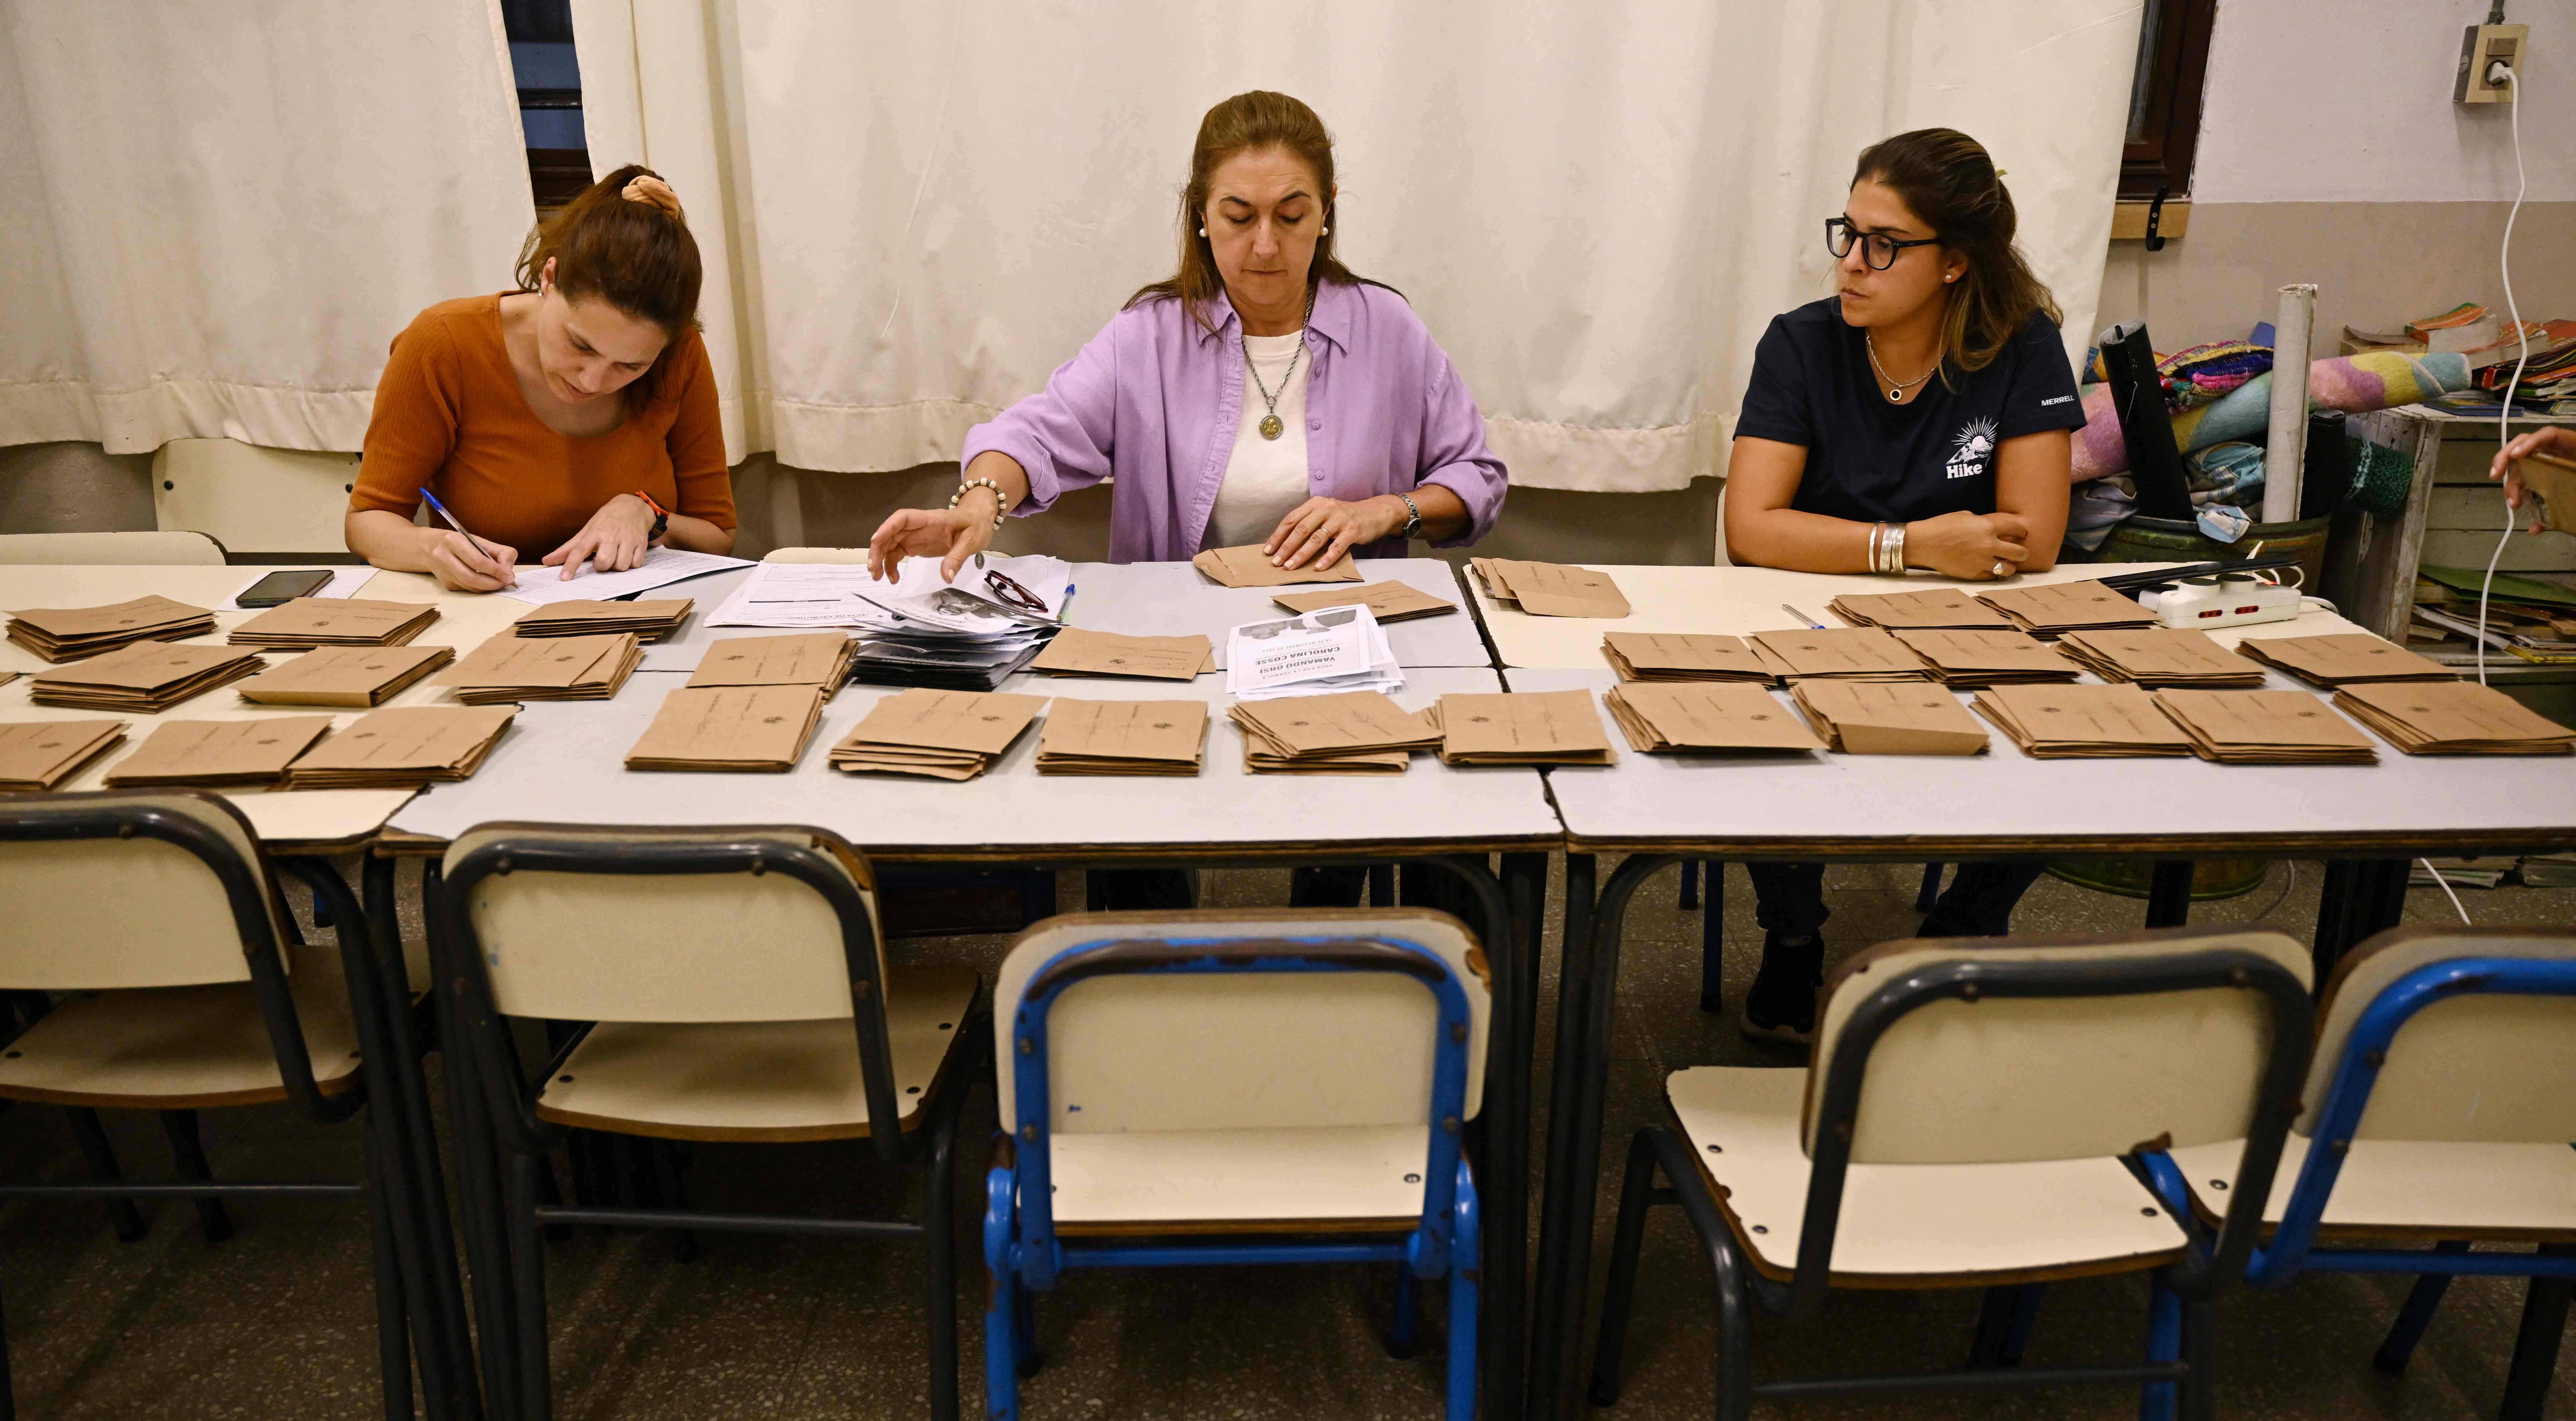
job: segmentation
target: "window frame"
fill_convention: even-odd
[[[2150,96],[2143,139],[2124,143],[2118,194],[2121,200],[2152,200],[2162,189],[2171,200],[2188,199],[2199,130],[2210,43],[2218,0],[2166,0],[2155,35],[2141,35],[2141,45],[2152,45],[2153,65],[2145,79]]]

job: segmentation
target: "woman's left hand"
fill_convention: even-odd
[[[1284,517],[1263,547],[1275,566],[1287,569],[1330,566],[1353,547],[1387,538],[1402,528],[1410,517],[1401,500],[1387,495],[1350,503],[1319,496],[1311,498]]]
[[[541,560],[546,565],[561,567],[560,579],[571,580],[587,559],[594,572],[626,571],[641,566],[649,551],[648,541],[656,518],[651,508],[633,494],[622,494],[604,504],[574,536]]]

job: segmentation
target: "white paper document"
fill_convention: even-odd
[[[936,639],[1003,639],[1043,628],[1012,613],[1053,621],[1060,618],[1070,590],[1070,564],[1042,555],[987,556],[983,569],[969,561],[953,585],[940,582],[938,558],[905,558],[896,583],[870,577],[865,565],[762,563],[710,618],[710,625],[782,628],[857,628],[929,634]]]
[[[1379,623],[1364,605],[1325,608],[1295,617],[1244,624],[1230,631],[1228,646],[1227,691],[1241,701],[1364,690],[1390,691],[1401,688],[1404,678]]]
[[[332,580],[321,589],[308,595],[315,598],[342,599],[354,597],[360,588],[380,570],[371,565],[311,568],[309,571],[329,571]],[[267,576],[289,569],[264,567],[238,589],[222,610],[251,610],[239,607],[238,597]]]
[[[640,567],[620,572],[584,571],[568,579],[560,577],[560,569],[537,564],[517,568],[518,584],[494,595],[540,605],[573,600],[608,600],[654,589],[684,580],[733,568],[753,566],[751,560],[663,547],[651,550]]]

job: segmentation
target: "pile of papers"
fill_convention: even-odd
[[[284,787],[291,789],[364,788],[418,788],[434,782],[455,782],[470,776],[482,763],[517,713],[515,706],[469,707],[423,706],[375,709],[290,764]]]
[[[1267,703],[1238,702],[1228,713],[1244,735],[1246,770],[1255,773],[1401,774],[1409,767],[1410,751],[1438,749],[1444,737],[1426,713],[1410,713],[1381,692],[1361,691]]]
[[[1459,605],[1399,581],[1389,580],[1350,588],[1331,588],[1311,592],[1274,594],[1273,601],[1294,612],[1308,612],[1336,606],[1365,605],[1381,624],[1459,611]]]
[[[1852,625],[1899,629],[2009,629],[2013,624],[1996,610],[1956,589],[1942,588],[1886,594],[1856,594],[1836,597],[1828,603],[1828,610]]]
[[[246,701],[262,704],[374,707],[454,659],[454,648],[446,646],[380,648],[322,647],[290,659],[235,685],[238,694]]]
[[[2531,711],[2501,691],[2464,681],[2394,682],[2349,684],[2336,691],[2334,704],[2409,754],[2566,754],[2576,749],[2576,733]]]
[[[482,642],[434,682],[451,688],[456,700],[468,705],[487,705],[542,700],[606,699],[616,695],[641,660],[641,645],[633,634],[531,639],[495,636]]]
[[[516,585],[496,592],[496,596],[538,605],[572,601],[616,599],[704,575],[753,565],[748,559],[690,551],[666,546],[650,549],[641,566],[620,572],[600,572],[587,560],[567,579],[554,567],[524,566],[518,570]]]
[[[1603,654],[1624,681],[1735,681],[1768,684],[1775,678],[1754,650],[1740,637],[1706,634],[1609,632],[1604,635]]]
[[[518,619],[511,631],[518,637],[559,637],[610,634],[634,634],[644,642],[657,642],[676,632],[695,604],[692,598],[629,601],[565,600],[543,605]]]
[[[808,685],[823,687],[828,700],[847,678],[856,647],[854,639],[835,631],[777,636],[732,638],[710,644],[686,685],[692,688]]]
[[[1593,569],[1562,564],[1487,558],[1470,558],[1470,570],[1492,599],[1513,604],[1529,615],[1615,619],[1629,616],[1631,607],[1610,576]]]
[[[2165,689],[2155,694],[2157,706],[2189,735],[2195,752],[2203,759],[2232,764],[2371,764],[2379,757],[2368,738],[2312,694],[2291,690],[2224,690]]]
[[[30,699],[38,704],[154,715],[204,692],[258,674],[267,664],[253,652],[217,647],[139,642],[71,666],[37,675],[31,680]]]
[[[333,718],[327,715],[271,717],[230,721],[180,721],[164,723],[104,778],[110,788],[169,787],[220,788],[273,785],[284,776],[290,763],[330,731]]]
[[[1852,754],[1933,755],[1971,755],[1985,752],[1990,741],[1985,731],[1948,690],[1938,686],[1815,680],[1794,682],[1790,691],[1799,711],[1835,751]]]
[[[1066,675],[1130,676],[1187,681],[1214,669],[1213,643],[1204,634],[1141,637],[1070,627],[1058,633],[1029,665],[1030,670]]]
[[[2177,756],[2193,754],[2191,738],[2158,709],[2150,693],[2135,685],[2001,686],[1977,691],[1973,708],[2007,734],[2025,753],[2035,758]]]
[[[1056,699],[1051,705],[1039,743],[1036,767],[1043,774],[1197,776],[1208,722],[1207,703],[1196,700],[1126,702]]]
[[[632,746],[623,762],[628,770],[784,773],[794,768],[819,720],[826,692],[818,685],[781,685],[777,686],[681,688],[669,692],[644,734]]]
[[[124,740],[127,722],[112,719],[0,723],[0,792],[30,792],[50,790],[87,763]]]
[[[1994,685],[2072,682],[2083,670],[2050,645],[2018,630],[1965,630],[1909,629],[1892,633],[1943,685],[1974,688]]]
[[[854,773],[894,773],[963,782],[984,773],[1026,729],[1046,703],[1046,698],[1022,695],[911,688],[883,698],[829,753],[833,768]]]
[[[1364,690],[1391,691],[1402,687],[1404,677],[1382,629],[1365,606],[1345,606],[1234,627],[1229,635],[1226,691],[1241,701]]]
[[[1823,743],[1761,687],[1742,683],[1677,684],[1634,682],[1613,687],[1603,695],[1614,719],[1633,748],[1645,753],[1735,751],[1808,752],[1825,748]]]
[[[2183,687],[2201,689],[2260,688],[2267,676],[2260,665],[2223,649],[2204,632],[2153,627],[2136,629],[2104,629],[2068,631],[2058,644],[2084,667],[2109,682],[2131,682],[2150,687]]]
[[[366,600],[303,597],[289,600],[235,627],[228,635],[228,644],[279,649],[304,650],[322,646],[387,647],[406,645],[441,616],[435,605]]]
[[[145,640],[177,641],[215,631],[212,611],[155,595],[100,607],[64,609],[28,609],[14,613],[5,633],[8,639],[51,663],[91,657]]]
[[[2149,627],[2159,625],[2157,617],[2131,598],[2094,580],[1998,589],[1976,595],[1978,600],[2004,615],[2014,626],[2044,639],[2054,639],[2070,629]]]
[[[1931,676],[1921,661],[1888,631],[1871,628],[1799,629],[1757,633],[1750,639],[1756,654],[1766,669],[1783,680],[1808,677],[1869,681],[1924,681]]]
[[[1570,690],[1557,692],[1448,694],[1441,697],[1432,715],[1443,736],[1439,754],[1444,763],[1455,765],[1607,765],[1616,759],[1588,692]]]
[[[2280,668],[2309,683],[2329,689],[2357,683],[2399,681],[2444,681],[2458,679],[2456,671],[2369,633],[2357,632],[2304,637],[2248,638],[2239,643],[2238,654]]]
[[[1217,583],[1229,587],[1265,587],[1326,582],[1357,582],[1362,580],[1353,560],[1347,552],[1329,565],[1287,569],[1276,566],[1260,544],[1205,550],[1192,559],[1193,566]]]
[[[808,629],[857,628],[861,637],[850,679],[865,684],[989,690],[1029,663],[1058,630],[1071,587],[1069,565],[1050,556],[986,556],[981,567],[970,560],[952,586],[940,581],[938,558],[902,559],[892,582],[871,578],[863,565],[761,563],[712,616],[710,625]],[[1046,609],[1042,613],[1009,603],[1023,592]]]
[[[2522,858],[2519,866],[2522,882],[2529,887],[2576,887],[2576,853],[2557,853],[2528,855]]]

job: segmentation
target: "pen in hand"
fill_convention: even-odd
[[[503,560],[487,546],[471,534],[434,494],[425,487],[419,490],[425,502],[449,527],[463,536],[483,555],[497,565],[502,565]]]

